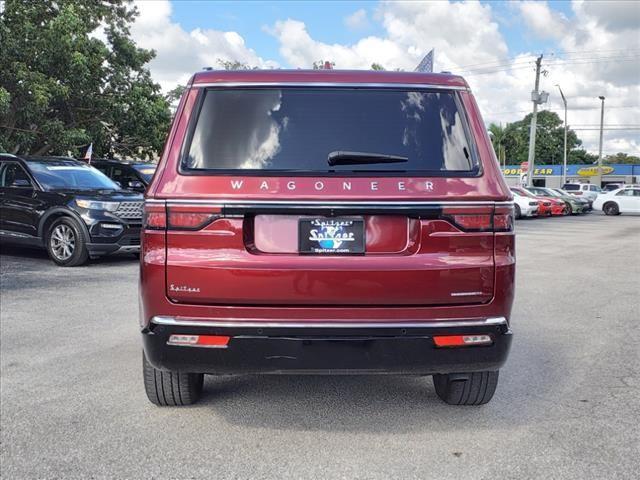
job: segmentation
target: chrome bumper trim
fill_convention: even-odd
[[[262,322],[238,320],[233,321],[223,320],[200,320],[192,318],[179,318],[167,316],[153,316],[150,323],[159,325],[205,327],[217,327],[226,328],[230,327],[251,328],[373,328],[425,328],[468,327],[489,327],[503,325],[507,325],[506,317],[495,317],[477,320],[454,319],[450,320],[440,320],[429,322],[326,322],[296,322],[268,321]]]

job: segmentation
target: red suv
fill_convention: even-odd
[[[512,196],[503,179],[477,105],[464,79],[453,75],[398,72],[272,70],[268,71],[206,71],[193,75],[180,102],[158,169],[146,193],[140,280],[144,383],[149,400],[158,405],[183,405],[195,402],[201,393],[204,374],[262,373],[395,374],[433,375],[436,394],[448,404],[479,405],[491,400],[511,343],[509,320],[513,300],[515,262]]]

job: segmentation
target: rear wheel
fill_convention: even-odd
[[[607,215],[619,215],[619,208],[617,204],[613,202],[607,202],[603,207],[603,212]]]
[[[568,202],[566,205],[565,203],[565,208],[563,214],[564,215],[571,215],[572,213],[572,208],[570,204]]]
[[[145,391],[149,400],[156,405],[161,406],[181,406],[193,404],[198,401],[202,391],[204,378],[204,374],[165,371],[157,369],[150,364],[143,352],[143,375]]]
[[[48,232],[46,242],[47,250],[50,257],[57,265],[61,266],[70,267],[81,265],[87,262],[89,256],[84,237],[81,228],[75,220],[69,217],[61,217],[53,222]]]
[[[462,374],[439,374],[433,375],[433,381],[437,395],[446,403],[452,405],[480,405],[488,403],[492,398],[497,387],[499,371],[485,371]]]
[[[516,219],[520,219],[522,217],[521,210],[519,206],[519,205],[516,204],[514,205],[515,209],[515,217]]]

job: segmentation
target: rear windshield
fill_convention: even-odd
[[[291,171],[320,173],[337,172],[423,172],[431,174],[477,174],[478,163],[469,140],[463,113],[455,92],[419,90],[328,88],[311,89],[290,87],[275,89],[209,89],[206,93],[182,163],[183,170]],[[357,160],[329,166],[328,158],[337,152],[357,152]],[[395,156],[393,163],[382,163],[384,156]]]
[[[563,189],[567,191],[576,191],[580,190],[581,186],[577,184],[565,184],[564,186],[563,184]]]

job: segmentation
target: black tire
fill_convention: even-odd
[[[515,217],[516,219],[520,219],[522,217],[521,210],[519,206],[520,205],[515,204],[514,207]]]
[[[87,262],[89,255],[84,234],[81,227],[76,220],[70,217],[60,217],[53,222],[47,231],[46,240],[46,246],[50,259],[59,266],[68,267],[73,267],[82,265]]]
[[[202,391],[204,378],[204,374],[165,371],[157,369],[150,364],[143,352],[143,375],[145,391],[149,400],[156,405],[161,406],[181,406],[190,405],[198,401]]]
[[[604,204],[603,208],[603,212],[607,215],[618,215],[620,214],[618,205],[614,202],[608,202]]]
[[[452,405],[480,405],[488,403],[492,399],[498,383],[499,371],[485,371],[465,374],[439,374],[433,375],[433,381],[437,395],[446,403]]]
[[[566,202],[565,209],[565,213],[564,215],[568,216],[573,214],[573,210],[571,204],[567,203]]]

